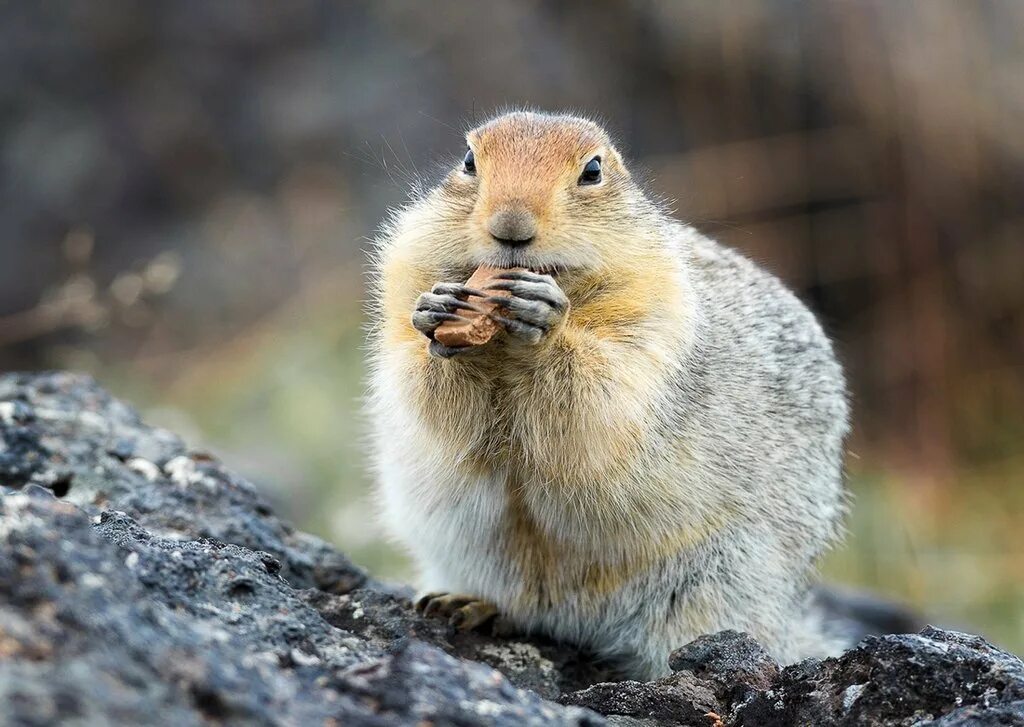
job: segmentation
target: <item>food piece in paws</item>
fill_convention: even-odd
[[[500,307],[496,304],[478,296],[470,296],[467,301],[478,306],[480,310],[460,310],[458,314],[469,320],[461,321],[446,321],[436,328],[434,334],[435,340],[448,347],[478,346],[487,343],[502,327],[488,315]],[[482,290],[496,274],[509,271],[523,271],[523,268],[506,269],[480,265],[466,283],[466,287]],[[510,291],[498,290],[486,291],[493,297],[506,297],[510,295]]]

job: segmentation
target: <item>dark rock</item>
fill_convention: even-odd
[[[87,377],[64,373],[7,375],[0,378],[0,421],[6,446],[0,450],[0,485],[19,489],[29,483],[43,486],[94,516],[105,510],[124,511],[150,533],[174,539],[213,538],[269,554],[282,564],[282,575],[295,586],[324,588],[340,593],[365,583],[367,575],[336,550],[315,537],[294,531],[274,515],[268,503],[251,484],[220,466],[215,459],[204,453],[190,452],[176,434],[144,425],[135,411],[111,397]]]
[[[973,706],[957,709],[932,723],[936,727],[1024,727],[1024,701],[1018,701],[1002,705],[991,707]]]
[[[749,636],[729,631],[700,638],[672,653],[672,675],[650,682],[611,682],[608,669],[574,649],[542,640],[456,632],[443,621],[422,619],[412,610],[410,589],[375,582],[330,546],[281,522],[256,490],[205,453],[190,452],[174,434],[144,425],[130,408],[110,397],[86,377],[59,373],[0,376],[0,712],[11,724],[292,724],[349,725],[601,724],[632,725],[911,725],[1024,724],[1024,663],[978,637],[930,628],[913,635],[871,637],[839,658],[805,662],[782,669]],[[887,614],[859,606],[841,617],[867,623]]]
[[[382,724],[410,723],[415,724],[466,725],[473,724],[503,725],[564,724],[596,727],[606,721],[587,710],[560,707],[529,692],[516,689],[498,672],[485,666],[454,658],[437,649],[413,640],[400,641],[393,654],[386,659],[363,664],[341,673],[338,677],[342,691],[372,700],[386,720]]]
[[[438,724],[601,724],[603,719],[582,709],[564,707],[516,687],[491,667],[458,660],[427,644],[407,639],[366,638],[331,624],[319,611],[308,587],[324,599],[345,599],[344,593],[372,583],[340,553],[279,521],[251,486],[206,457],[191,457],[174,435],[145,427],[131,410],[110,398],[85,377],[56,374],[0,377],[0,404],[17,397],[33,414],[0,420],[1,449],[12,466],[0,472],[0,604],[0,712],[10,724],[42,725],[71,720],[85,724],[343,724],[347,725]],[[61,500],[49,486],[52,472],[71,473],[75,483]],[[524,645],[531,652],[522,660],[539,672],[555,668]],[[117,443],[124,439],[135,443],[127,460]],[[390,612],[365,615],[387,626]],[[515,651],[517,645],[493,642],[493,649]],[[405,602],[396,602],[410,620],[417,620]],[[441,624],[422,622],[426,630],[444,630]]]
[[[1002,708],[1024,698],[1024,665],[1019,658],[993,646],[980,637],[927,627],[919,634],[869,637],[839,658],[817,662],[812,660],[784,669],[771,689],[760,692],[737,710],[735,725],[775,725],[808,724],[823,725],[926,724],[963,707]]]
[[[716,714],[721,707],[711,690],[697,679],[670,677],[652,682],[628,681],[596,684],[583,690],[565,695],[561,698],[562,703],[583,706],[605,715],[616,715],[653,720],[656,724],[671,725],[712,725],[709,714]]]
[[[563,692],[581,688],[609,677],[609,673],[573,650],[537,639],[526,641],[494,638],[479,632],[458,632],[441,619],[423,619],[413,611],[410,590],[389,592],[374,588],[362,588],[340,597],[310,590],[304,595],[323,615],[329,623],[356,634],[382,649],[408,636],[438,646],[456,656],[485,663],[501,671],[517,686],[535,691],[548,698],[554,698]]]
[[[51,724],[73,719],[83,724],[198,724],[209,716],[229,722],[270,723],[278,719],[321,722],[331,713],[314,681],[278,667],[275,653],[289,647],[279,622],[258,605],[233,608],[214,593],[225,569],[248,567],[241,553],[198,542],[181,543],[160,539],[137,540],[141,530],[125,515],[114,516],[94,528],[82,510],[64,502],[12,494],[2,498],[0,549],[14,558],[0,558],[0,701],[10,724]],[[328,645],[327,628],[308,607],[305,613],[290,613],[287,619],[310,630],[307,642]],[[354,641],[330,652],[340,669],[378,653]],[[286,586],[265,580],[262,585],[285,596]],[[284,597],[282,611],[302,604]]]
[[[758,689],[768,689],[779,675],[780,667],[764,648],[747,634],[727,630],[714,635],[705,635],[676,650],[670,655],[669,666],[675,672],[687,671],[716,685],[720,694],[730,693],[737,685]]]

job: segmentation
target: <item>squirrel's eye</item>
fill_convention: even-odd
[[[474,175],[476,172],[475,158],[472,149],[468,149],[464,158],[464,172],[470,175]]]
[[[591,185],[599,183],[602,177],[601,172],[601,157],[593,157],[584,167],[578,181],[578,185]]]

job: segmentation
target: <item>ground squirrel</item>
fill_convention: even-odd
[[[844,508],[842,459],[849,418],[843,376],[829,342],[810,311],[772,275],[674,219],[638,187],[604,129],[586,118],[518,111],[500,116],[469,132],[466,156],[435,188],[420,194],[388,220],[376,245],[369,410],[374,430],[374,456],[385,523],[418,564],[426,593],[419,606],[465,629],[499,614],[511,626],[582,645],[620,665],[625,675],[644,679],[668,672],[668,652],[704,633],[730,628],[749,632],[783,662],[833,653],[847,644],[826,629],[807,596],[815,560],[837,537]],[[502,332],[486,345],[451,349],[433,339],[434,329],[468,309],[467,296],[495,292]],[[529,269],[500,276],[484,291],[466,289],[464,282],[479,265]]]

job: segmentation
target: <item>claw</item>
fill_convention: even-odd
[[[433,335],[434,330],[444,321],[451,321],[460,322],[469,321],[466,317],[440,310],[430,309],[424,309],[415,311],[412,317],[412,323],[415,328],[429,337]]]
[[[522,281],[512,281],[508,282],[498,282],[490,284],[484,287],[489,290],[505,290],[510,292],[515,296],[527,300],[532,300],[546,303],[557,310],[561,310],[565,307],[564,302],[545,295],[543,291],[549,289],[547,285],[528,282],[524,285]]]
[[[457,596],[449,594],[442,594],[432,599],[426,606],[423,613],[426,618],[430,618],[436,615],[446,616],[450,617],[456,610],[470,603],[473,599],[467,596]]]
[[[433,311],[432,313],[432,317],[444,321],[468,322],[472,319],[455,314],[443,312]]]
[[[440,283],[435,285],[431,291],[432,293],[441,295],[464,296],[468,297],[473,296],[482,297],[486,294],[475,288],[470,287],[460,283]]]
[[[430,601],[445,594],[442,592],[432,592],[424,595],[415,602],[414,609],[418,612],[422,614],[425,610]]]
[[[472,310],[478,312],[483,312],[483,309],[477,304],[467,301],[461,300],[452,296],[445,296],[451,299],[438,300],[424,299],[417,308],[418,311],[428,310],[445,311],[449,308],[453,308],[467,310]],[[479,297],[483,297],[487,294],[482,293]]]
[[[499,323],[511,334],[525,338],[531,343],[537,343],[541,338],[545,332],[543,328],[526,323],[515,319],[511,319],[494,314],[490,314],[491,319]]]
[[[494,619],[498,614],[498,610],[495,604],[470,596],[440,592],[426,594],[416,602],[415,609],[427,618],[440,617],[448,619],[451,626],[459,630],[466,631],[474,629]]]
[[[533,301],[528,299],[511,296],[507,297],[501,296],[491,296],[484,300],[495,304],[495,305],[520,316],[533,312],[543,317],[544,307],[545,303],[542,301]],[[540,325],[530,321],[523,321],[535,325]]]
[[[484,601],[474,600],[454,611],[449,619],[449,623],[458,630],[465,631],[473,630],[495,618],[498,614],[498,609],[494,604]]]
[[[501,281],[493,282],[485,286],[485,290],[501,290],[512,291],[518,288],[516,281],[511,281],[507,282]]]
[[[460,354],[474,349],[473,346],[461,346],[452,347],[446,346],[435,339],[431,339],[429,346],[429,351],[431,355],[443,358],[451,358]]]

